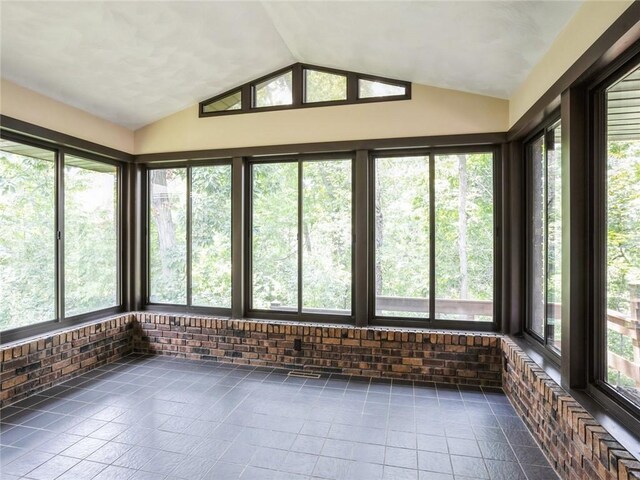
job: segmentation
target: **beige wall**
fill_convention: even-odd
[[[198,118],[197,104],[159,120],[134,132],[88,113],[22,87],[3,79],[0,85],[0,110],[2,114],[127,152],[136,154],[207,149],[382,138],[497,132],[507,131],[577,59],[631,4],[631,0],[616,1],[586,1],[556,39],[550,49],[508,101],[490,97],[414,84],[412,100],[365,104]]]
[[[5,115],[43,127],[80,138],[129,153],[134,153],[134,136],[133,131],[105,120],[86,112],[20,86],[2,78],[0,85],[0,114]]]
[[[509,126],[514,125],[527,111],[605,31],[634,1],[629,0],[618,1],[585,1],[556,39],[549,50],[532,70],[527,78],[519,87],[509,100]]]
[[[412,88],[412,99],[408,101],[399,101],[244,114],[215,117],[198,118],[198,106],[196,105],[141,128],[135,132],[135,146],[136,154],[207,149],[366,139],[494,132],[506,131],[508,124],[508,101],[500,99],[414,84]]]

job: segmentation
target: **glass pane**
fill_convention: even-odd
[[[336,161],[312,161],[303,163],[303,222],[302,226],[303,242],[303,273],[302,277],[303,311],[308,312],[328,314],[351,314],[352,276],[352,160],[338,160]]]
[[[562,268],[562,195],[561,140],[561,128],[558,124],[551,129],[547,138],[547,194],[546,198],[547,212],[547,258],[546,281],[546,294],[547,310],[546,314],[547,330],[547,344],[559,351],[561,350],[561,344]]]
[[[290,311],[297,311],[298,305],[298,164],[294,162],[276,163],[254,164],[252,168],[252,293],[251,306],[255,309]]]
[[[377,158],[375,164],[375,268],[376,316],[414,317],[428,318],[429,312],[429,158],[425,156],[398,158]]]
[[[203,106],[203,112],[205,113],[236,110],[241,110],[241,91],[238,91],[223,98],[204,105]]]
[[[208,306],[226,308],[231,308],[231,165],[196,167],[192,168],[192,187],[191,192],[192,212],[192,304],[198,306]]]
[[[53,152],[0,139],[0,331],[55,319],[55,156]]]
[[[347,96],[347,80],[346,76],[319,71],[306,69],[305,71],[305,103],[346,100]]]
[[[607,174],[607,281],[606,304],[607,308],[608,382],[632,402],[640,406],[640,342],[638,336],[640,319],[640,120],[619,113],[633,108],[636,112],[640,107],[640,67],[610,88],[607,95],[608,147]]]
[[[385,97],[390,96],[406,95],[406,89],[404,86],[394,85],[377,81],[373,81],[361,79],[358,80],[359,92],[359,98]]]
[[[478,321],[493,321],[493,262],[494,230],[493,207],[493,154],[478,154],[435,156],[435,252],[436,290],[435,319]]]
[[[64,203],[65,207],[64,220],[65,230],[64,251],[65,305],[65,316],[69,317],[118,305],[118,239],[117,188],[118,182],[117,167],[77,157],[66,155],[64,174]]]
[[[186,169],[158,169],[149,171],[149,271],[150,303],[186,304]]]
[[[531,209],[529,219],[529,233],[528,237],[529,247],[529,264],[528,269],[530,298],[529,313],[529,329],[540,337],[544,338],[545,302],[545,253],[546,248],[545,225],[545,187],[546,181],[544,136],[541,136],[528,145],[528,155],[527,159],[530,163],[531,179]]]
[[[284,105],[291,105],[293,101],[292,98],[292,72],[290,71],[255,85],[254,90],[254,107],[264,107]]]

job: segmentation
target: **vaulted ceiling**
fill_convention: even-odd
[[[326,2],[176,2],[105,2],[1,1],[0,6],[1,31],[0,72],[4,78],[132,129],[137,128],[240,84],[297,61],[394,78],[507,99],[549,48],[553,41],[579,7],[580,1],[520,1]]]

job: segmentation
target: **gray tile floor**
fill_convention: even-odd
[[[339,479],[350,480],[403,479],[456,480],[470,479],[513,480],[548,480],[558,478],[502,392],[488,389],[463,390],[445,385],[421,385],[408,382],[381,382],[338,376],[309,379],[287,377],[284,371],[157,357],[130,356],[118,362],[100,368],[0,410],[1,479],[129,479],[217,479]]]

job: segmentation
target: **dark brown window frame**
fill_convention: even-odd
[[[280,156],[263,158],[259,157],[247,158],[244,165],[245,169],[245,206],[245,220],[246,230],[244,231],[245,253],[244,263],[246,268],[244,291],[245,296],[244,303],[246,307],[244,316],[248,318],[272,319],[317,322],[329,322],[339,324],[353,324],[355,320],[355,304],[356,300],[355,287],[355,242],[352,242],[351,277],[351,313],[343,315],[339,315],[304,312],[302,300],[303,274],[303,267],[302,242],[298,241],[298,264],[297,275],[298,303],[297,312],[275,311],[253,308],[252,303],[253,255],[252,251],[253,217],[252,199],[253,183],[253,166],[263,164],[294,163],[298,165],[298,223],[299,237],[302,238],[300,234],[302,226],[301,221],[303,200],[302,189],[302,166],[304,162],[323,161],[350,161],[351,165],[352,206],[351,213],[352,237],[355,233],[355,224],[356,220],[355,205],[356,185],[355,181],[356,169],[356,156],[354,152],[332,152],[325,154],[306,154],[287,156]]]
[[[607,221],[606,216],[607,194],[607,113],[606,92],[608,88],[640,65],[640,41],[628,49],[620,58],[594,79],[590,86],[588,96],[590,141],[591,145],[589,162],[590,170],[589,184],[592,190],[589,206],[589,218],[593,227],[589,240],[591,254],[589,259],[593,266],[592,277],[590,281],[590,346],[593,352],[589,366],[589,392],[603,404],[608,407],[620,418],[625,419],[627,424],[640,438],[640,406],[631,402],[607,382],[607,317],[606,313],[607,277]]]
[[[295,63],[288,66],[231,89],[200,102],[198,109],[200,118],[206,117],[231,115],[319,107],[405,100],[410,100],[412,93],[412,83],[401,80],[342,70],[302,63]],[[334,100],[315,102],[305,102],[305,69],[343,76],[347,79],[345,100]],[[282,75],[292,71],[292,104],[284,105],[256,107],[254,99],[255,86],[259,84]],[[359,98],[359,79],[377,82],[405,88],[405,94],[399,95],[377,97]],[[223,99],[237,92],[241,92],[241,109],[212,112],[204,112],[205,106]]]
[[[232,307],[230,312],[208,307],[187,307],[183,305],[151,304],[147,302],[148,296],[144,294],[140,308],[145,310],[230,316],[236,318],[300,321],[304,323],[343,324],[362,326],[386,326],[484,331],[500,331],[503,312],[501,305],[502,293],[503,236],[502,221],[502,187],[503,165],[501,144],[504,140],[504,133],[479,134],[371,140],[271,146],[141,155],[136,158],[143,168],[143,179],[147,169],[205,165],[213,162],[232,161]],[[494,226],[496,234],[494,242],[494,316],[491,322],[440,320],[436,321],[386,318],[374,319],[369,299],[373,291],[370,279],[369,224],[371,193],[370,187],[371,155],[418,154],[427,151],[435,154],[460,153],[493,153]],[[352,315],[339,315],[255,310],[250,308],[250,200],[251,193],[249,164],[266,162],[353,158],[353,230],[355,235],[353,253]],[[147,240],[143,239],[143,249],[147,251]],[[146,216],[148,209],[146,205],[143,209]],[[149,197],[145,191],[141,198]],[[142,183],[146,189],[146,178]],[[146,265],[141,270],[147,272]],[[146,259],[146,252],[141,256]]]
[[[502,323],[502,310],[501,306],[502,278],[501,270],[502,260],[502,213],[503,209],[501,192],[502,160],[500,147],[487,145],[466,145],[458,147],[436,147],[425,149],[404,149],[371,151],[369,157],[369,231],[369,293],[367,297],[369,314],[368,323],[374,326],[389,326],[443,329],[456,329],[478,331],[500,331]],[[493,206],[493,292],[493,313],[491,322],[480,322],[464,320],[446,320],[434,318],[436,295],[436,280],[437,270],[435,250],[435,231],[436,225],[434,212],[435,206],[435,156],[451,154],[473,154],[476,153],[492,154]],[[375,203],[375,158],[402,157],[403,156],[424,156],[429,158],[430,225],[429,256],[429,290],[430,312],[428,318],[377,316],[375,308],[375,231],[374,225]]]
[[[7,343],[26,337],[64,328],[125,311],[125,290],[128,286],[124,273],[124,253],[127,249],[125,225],[126,211],[126,194],[124,180],[125,163],[87,151],[2,129],[0,133],[0,138],[50,151],[55,154],[55,183],[54,187],[55,195],[55,207],[54,214],[56,237],[51,239],[54,243],[55,249],[54,269],[55,273],[55,318],[48,320],[2,331],[0,335],[0,343]],[[65,316],[64,247],[65,236],[64,215],[64,164],[66,154],[114,166],[117,170],[116,177],[117,206],[116,210],[117,234],[117,265],[116,305],[71,316]]]
[[[192,169],[196,167],[227,166],[232,167],[232,158],[196,162],[188,161],[178,161],[163,163],[146,167],[143,173],[144,180],[143,185],[144,190],[141,196],[143,200],[142,212],[143,216],[143,265],[142,270],[144,274],[142,284],[143,308],[153,311],[161,311],[166,312],[203,314],[227,316],[231,316],[231,308],[211,306],[197,306],[192,304],[192,261],[193,238],[192,233]],[[185,303],[181,304],[157,302],[150,302],[151,289],[150,284],[150,250],[149,245],[150,217],[149,213],[150,201],[150,171],[164,169],[184,169],[186,174],[185,190],[186,216],[185,260],[186,264],[185,281]],[[231,195],[233,199],[233,172],[230,172],[232,187]],[[230,267],[234,265],[231,260]]]
[[[529,148],[532,143],[542,137],[545,147],[545,152],[543,160],[546,179],[547,159],[547,138],[552,129],[560,124],[561,120],[560,110],[557,109],[542,122],[536,130],[523,141],[525,180],[524,200],[525,210],[525,218],[529,219],[533,213],[532,162]],[[524,245],[525,281],[526,296],[524,301],[525,317],[523,330],[528,339],[545,349],[539,351],[556,365],[560,364],[561,352],[548,345],[547,331],[548,327],[546,313],[543,319],[543,338],[531,329],[532,319],[532,310],[531,306],[532,288],[530,280],[532,252],[527,240]],[[524,223],[525,239],[530,239],[532,234],[528,220]],[[543,253],[545,260],[545,280],[546,278],[546,264],[548,253],[548,244],[545,240],[545,247]],[[546,219],[545,220],[545,239],[548,237]],[[546,306],[546,283],[543,292]],[[547,202],[545,189],[545,204]],[[547,213],[545,207],[544,216]]]

